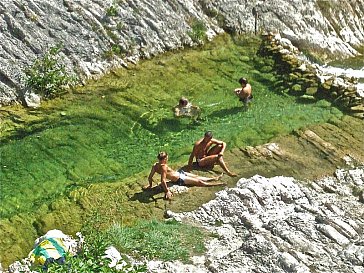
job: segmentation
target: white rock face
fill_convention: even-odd
[[[151,272],[323,272],[363,272],[364,256],[364,207],[350,189],[360,181],[364,183],[364,167],[349,171],[339,170],[337,177],[328,177],[314,182],[315,186],[311,188],[311,182],[304,183],[289,177],[281,177],[265,178],[258,175],[248,179],[240,179],[236,187],[217,192],[215,199],[205,204],[195,211],[182,213],[168,212],[171,217],[178,217],[180,221],[191,220],[203,226],[219,236],[207,242],[207,252],[191,265],[184,265],[177,263],[150,262],[148,265]],[[337,185],[335,192],[327,191],[327,187],[333,184]],[[354,173],[356,183],[352,178]]]
[[[14,0],[0,1],[0,105],[5,105],[21,99],[23,69],[51,47],[63,42],[63,53],[64,61],[69,70],[81,75],[86,78],[97,77],[115,67],[125,66],[127,62],[136,62],[141,58],[148,58],[172,49],[180,48],[198,43],[187,34],[193,30],[193,22],[201,21],[206,27],[207,39],[212,39],[224,29],[238,33],[251,33],[263,31],[281,32],[283,36],[292,40],[295,45],[308,48],[315,46],[323,49],[323,55],[335,53],[345,57],[352,56],[357,53],[354,47],[364,44],[364,2],[359,0],[333,0],[329,1],[309,0],[244,1],[232,0],[215,0],[209,1],[191,0],[165,1],[161,0],[101,1],[97,0],[83,1],[30,0],[26,1]],[[118,48],[121,54],[113,53],[112,48]]]
[[[41,97],[39,95],[32,93],[27,93],[24,97],[25,102],[27,106],[27,107],[34,108],[38,108],[40,106],[41,102]]]

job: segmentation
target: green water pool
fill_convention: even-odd
[[[1,162],[0,170],[1,188],[0,197],[1,201],[0,216],[6,218],[21,212],[34,212],[42,205],[61,197],[77,187],[84,187],[90,184],[117,181],[138,173],[147,173],[158,151],[165,150],[170,154],[171,165],[176,167],[186,163],[193,144],[207,130],[213,131],[215,137],[228,142],[228,149],[266,143],[275,136],[288,134],[294,130],[313,124],[323,123],[331,119],[340,119],[344,114],[326,101],[300,101],[296,98],[275,92],[276,78],[273,71],[269,69],[270,60],[266,60],[256,56],[260,40],[253,38],[245,39],[222,36],[202,48],[170,53],[129,66],[129,68],[116,70],[97,81],[92,81],[62,98],[44,103],[41,108],[33,110],[10,111],[4,119],[17,117],[15,122],[8,121],[6,131],[2,136],[0,148]],[[192,103],[199,106],[202,110],[201,119],[174,118],[172,109],[182,95],[188,97]],[[253,87],[254,99],[248,111],[244,111],[241,104],[231,91],[239,85],[237,81],[241,76],[247,77]]]

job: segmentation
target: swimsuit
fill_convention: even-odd
[[[242,99],[244,98],[240,98],[239,101],[240,101],[246,104],[246,103],[250,102],[253,98],[253,95],[252,95],[248,96],[249,97]]]
[[[197,166],[201,167],[200,166],[200,161],[204,158],[197,158],[196,160]]]
[[[179,177],[177,181],[175,182],[180,186],[185,186],[185,181],[183,180],[187,177],[186,176],[185,172],[181,169],[180,168],[177,172],[179,173]]]

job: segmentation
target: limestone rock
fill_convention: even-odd
[[[41,102],[41,97],[39,95],[32,93],[26,93],[24,97],[25,102],[27,106],[27,107],[34,108],[38,108],[40,106]]]
[[[24,74],[23,69],[53,46],[61,42],[64,44],[64,61],[69,71],[74,71],[84,78],[97,77],[115,67],[124,66],[129,62],[135,63],[142,58],[148,58],[172,49],[178,49],[200,43],[190,37],[194,27],[193,22],[201,21],[205,26],[207,39],[211,40],[214,36],[227,30],[234,33],[251,33],[269,31],[282,33],[281,50],[291,51],[298,50],[291,44],[298,44],[307,49],[318,48],[322,56],[345,57],[356,55],[355,47],[360,47],[364,41],[364,5],[362,1],[343,0],[334,2],[314,0],[304,1],[294,1],[278,0],[273,2],[264,0],[250,1],[219,0],[207,1],[188,0],[182,1],[143,0],[119,1],[63,1],[49,0],[45,1],[33,0],[26,1],[10,0],[0,2],[0,34],[1,38],[0,53],[0,105],[4,105],[24,99],[21,80]],[[300,67],[301,63],[293,61],[292,65]],[[117,46],[122,54],[113,51]],[[344,21],[340,18],[351,18]],[[190,22],[194,17],[196,21]],[[332,31],[333,28],[340,31]]]
[[[169,213],[173,217],[178,217],[180,221],[194,222],[203,226],[219,236],[207,242],[207,252],[203,257],[199,257],[199,261],[203,260],[204,264],[172,265],[168,262],[168,270],[166,264],[158,261],[158,268],[164,268],[164,272],[323,272],[360,272],[364,259],[364,245],[359,242],[364,242],[364,223],[363,219],[364,209],[352,194],[351,187],[364,182],[363,172],[364,166],[349,171],[341,170],[337,171],[336,177],[328,177],[311,183],[321,186],[313,187],[307,187],[301,182],[289,177],[281,177],[265,178],[257,175],[247,179],[242,178],[238,182],[236,188],[227,189],[217,193],[215,198],[195,211],[180,213]],[[339,190],[340,194],[322,191],[322,186],[331,183]],[[150,266],[156,261],[148,263],[149,272],[159,272],[156,267]],[[216,220],[224,224],[216,226]]]

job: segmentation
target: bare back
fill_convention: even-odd
[[[238,94],[238,95],[241,99],[245,99],[250,97],[252,93],[251,85],[249,83],[245,85]]]

